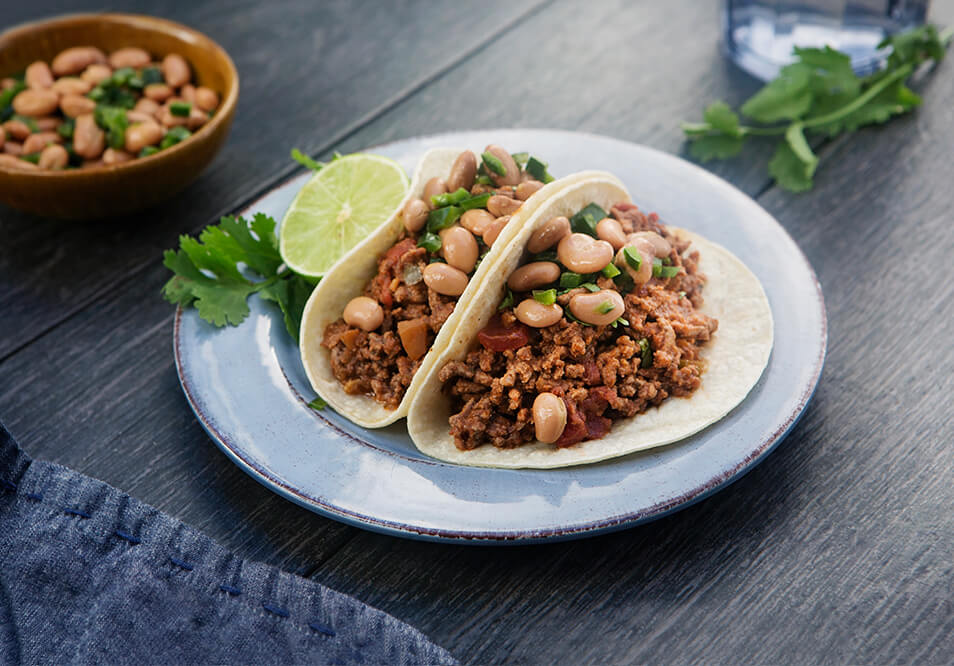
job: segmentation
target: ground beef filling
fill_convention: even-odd
[[[439,294],[428,288],[420,276],[427,262],[427,250],[416,246],[414,239],[405,235],[379,260],[377,273],[365,289],[364,295],[376,300],[384,310],[384,321],[376,331],[366,332],[339,319],[326,328],[322,345],[329,349],[333,374],[348,394],[369,395],[389,409],[397,409],[422,359],[412,360],[405,351],[398,333],[398,322],[424,319],[429,329],[428,348],[443,324],[453,311],[457,299]]]
[[[493,325],[526,337],[530,342],[510,351],[495,352],[478,345],[464,360],[449,362],[439,371],[445,394],[453,401],[449,429],[459,450],[470,450],[487,443],[500,448],[514,448],[536,441],[531,405],[540,392],[552,392],[563,399],[567,407],[567,424],[556,446],[563,447],[604,436],[615,420],[634,416],[672,396],[686,397],[699,387],[705,366],[699,351],[717,328],[718,321],[698,311],[705,278],[698,270],[698,252],[685,253],[690,243],[676,240],[653,214],[645,215],[629,203],[611,209],[626,233],[645,230],[658,232],[672,243],[671,264],[684,266],[686,272],[669,279],[655,278],[624,296],[626,326],[586,326],[566,318],[546,329],[531,329],[518,322],[509,309]],[[643,367],[643,353],[638,340],[647,339],[652,353],[648,367]],[[600,278],[600,288],[613,288],[612,279]],[[564,293],[557,301],[565,307],[571,295]]]

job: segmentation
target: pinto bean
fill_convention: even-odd
[[[442,243],[442,254],[448,265],[458,269],[466,274],[470,273],[475,267],[479,252],[478,245],[474,236],[471,232],[461,226],[455,225],[440,232]]]
[[[567,422],[567,412],[566,405],[561,398],[552,393],[546,392],[538,394],[533,403],[532,409],[536,440],[549,444],[556,442],[563,433]]]
[[[172,53],[168,55],[163,59],[161,67],[164,79],[167,84],[175,88],[181,87],[190,81],[191,75],[190,69],[186,60],[179,54]]]
[[[514,310],[514,314],[519,321],[533,328],[544,328],[552,325],[560,321],[563,316],[563,308],[557,304],[545,305],[532,298],[529,298],[522,301]]]
[[[14,97],[12,104],[14,111],[20,115],[37,117],[49,115],[55,111],[59,104],[59,97],[58,93],[51,89],[34,89],[30,88],[23,91]]]
[[[130,124],[137,123],[141,123],[150,121],[154,122],[155,121],[154,117],[150,114],[145,113],[136,111],[127,111],[126,114],[127,120]]]
[[[522,201],[501,195],[495,195],[490,197],[487,203],[487,210],[492,214],[498,217],[506,215],[513,215],[522,205]]]
[[[618,250],[626,244],[626,237],[619,222],[612,218],[604,218],[597,223],[596,228],[597,237],[611,244],[614,250]]]
[[[144,96],[149,99],[159,103],[164,102],[174,95],[171,86],[161,83],[155,83],[145,86],[143,92]]]
[[[39,132],[51,132],[56,130],[62,122],[61,118],[54,116],[48,116],[34,119],[36,125]]]
[[[6,141],[3,146],[4,155],[6,154],[18,157],[23,154],[23,150],[22,143],[17,142],[13,141]]]
[[[54,83],[54,78],[49,66],[43,61],[35,61],[28,66],[25,71],[25,83],[30,88],[43,89],[50,88]]]
[[[67,166],[69,159],[68,151],[62,146],[57,144],[51,144],[43,149],[39,157],[38,166],[43,169],[61,169]]]
[[[624,254],[626,247],[621,248],[617,254],[614,261],[615,265],[622,270],[628,273],[636,285],[641,285],[646,283],[652,278],[652,263],[654,256],[651,247],[649,248],[633,245],[628,247],[632,247],[639,253],[640,257],[639,268],[637,269],[630,265]]]
[[[195,90],[195,103],[201,110],[210,111],[216,108],[219,102],[219,96],[215,91],[207,87],[201,86]]]
[[[650,231],[642,231],[632,233],[627,236],[627,241],[631,242],[640,239],[644,239],[652,245],[655,256],[661,258],[668,257],[672,248],[670,242],[658,233]]]
[[[188,115],[186,125],[190,130],[195,131],[208,121],[209,117],[208,113],[194,106],[190,110],[189,117]]]
[[[17,85],[16,80],[10,77],[5,77],[2,79],[0,79],[0,89],[5,90],[12,88]]]
[[[128,67],[137,69],[145,67],[149,65],[151,61],[151,57],[148,52],[140,48],[132,47],[127,47],[116,50],[109,55],[108,61],[110,66],[116,69]]]
[[[579,233],[571,233],[560,241],[557,247],[557,255],[560,262],[570,270],[581,274],[598,272],[613,260],[614,253],[612,245],[602,240],[596,240],[587,234]]]
[[[473,186],[476,176],[477,166],[477,160],[473,152],[469,151],[464,151],[458,156],[453,165],[446,183],[449,192],[454,192],[460,188],[464,188],[468,190]]]
[[[97,125],[91,112],[76,117],[73,138],[74,153],[88,160],[94,160],[100,157],[105,147],[105,134]]]
[[[171,112],[168,104],[161,107],[157,115],[158,120],[165,128],[169,128],[177,126],[184,126],[188,124],[189,118],[176,115]]]
[[[549,220],[532,233],[528,241],[527,246],[528,251],[532,253],[537,253],[542,252],[554,246],[566,236],[570,234],[570,224],[568,218],[560,215]]]
[[[371,331],[377,329],[383,321],[384,317],[384,313],[382,308],[378,302],[366,296],[359,296],[349,301],[344,310],[342,316],[344,320],[348,325],[357,327],[365,331]]]
[[[112,76],[112,69],[108,65],[96,63],[90,65],[84,69],[80,75],[80,79],[88,83],[93,87]]]
[[[31,133],[29,126],[21,120],[8,120],[3,124],[3,128],[6,132],[7,138],[19,141],[25,140]]]
[[[4,130],[2,126],[0,126],[0,148],[2,148],[6,140],[6,133],[5,128]]]
[[[458,296],[462,294],[467,286],[469,279],[466,273],[450,265],[441,263],[427,264],[423,271],[423,278],[428,287],[441,294],[451,296]]]
[[[31,154],[41,152],[48,144],[59,143],[63,140],[56,132],[39,132],[30,135],[23,143],[23,148],[24,154]]]
[[[507,283],[511,290],[518,292],[524,292],[558,281],[561,272],[559,265],[553,262],[545,261],[539,261],[526,264],[515,270],[510,276]]]
[[[63,77],[56,80],[52,85],[52,89],[62,96],[69,95],[86,95],[92,88],[92,84],[77,77]]]
[[[402,213],[404,226],[410,232],[417,232],[423,228],[427,220],[429,209],[427,205],[423,200],[414,198],[409,200],[405,205]]]
[[[424,187],[422,197],[423,200],[427,205],[430,210],[436,208],[431,199],[431,197],[446,193],[448,191],[447,186],[441,178],[437,177],[433,177],[427,181]]]
[[[80,95],[67,94],[63,96],[59,103],[60,108],[66,116],[75,118],[81,115],[92,113],[95,109],[96,103],[92,100]]]
[[[525,201],[538,191],[544,186],[544,183],[536,180],[531,180],[523,182],[516,186],[515,195],[518,200]]]
[[[36,170],[38,167],[30,162],[23,160],[12,154],[0,154],[0,166],[11,168],[17,168],[27,170]]]
[[[625,310],[623,298],[619,293],[611,289],[606,289],[591,293],[580,293],[573,296],[569,302],[569,308],[574,317],[586,323],[599,326],[610,324],[622,315]]]
[[[102,161],[104,165],[110,165],[119,164],[130,161],[134,158],[134,155],[124,151],[114,149],[110,147],[105,150],[102,157]]]
[[[135,104],[133,111],[144,113],[154,116],[162,107],[155,101],[145,97],[141,97]]]
[[[489,225],[493,223],[496,218],[484,209],[472,209],[463,213],[460,219],[460,225],[475,235],[482,236]]]
[[[499,145],[492,144],[485,147],[485,152],[489,153],[498,159],[504,167],[505,171],[503,175],[498,174],[489,168],[485,167],[491,179],[497,186],[507,185],[512,186],[520,184],[521,174],[520,170],[515,161],[508,151]]]
[[[427,351],[428,347],[427,340],[429,328],[428,322],[426,317],[421,317],[416,319],[401,321],[397,323],[397,330],[403,347],[409,358],[413,361],[423,357]]]
[[[51,68],[54,75],[59,76],[66,76],[78,74],[93,64],[107,63],[107,58],[99,48],[88,46],[68,48],[60,52],[52,61]]]
[[[485,228],[482,237],[483,242],[489,247],[491,247],[498,237],[504,228],[509,222],[512,216],[506,215],[495,219],[494,221]]]
[[[162,137],[162,129],[156,121],[149,119],[144,122],[135,124],[128,127],[125,132],[124,142],[126,152],[136,155],[144,148],[159,143]]]

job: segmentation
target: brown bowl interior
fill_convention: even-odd
[[[214,116],[190,138],[155,155],[122,164],[91,169],[56,171],[28,171],[0,167],[0,200],[13,207],[44,216],[74,219],[87,219],[119,215],[157,203],[180,190],[192,181],[211,160],[224,142],[233,118],[238,94],[238,77],[233,63],[223,49],[203,34],[171,21],[145,16],[117,14],[81,14],[21,25],[0,35],[0,76],[8,76],[22,71],[35,60],[51,61],[56,54],[70,46],[94,45],[108,53],[122,47],[137,46],[149,51],[158,60],[172,51],[181,54],[193,68],[193,83],[209,87],[219,93],[221,102]]]

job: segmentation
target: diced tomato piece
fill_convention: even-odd
[[[517,349],[529,343],[529,330],[525,325],[519,322],[511,327],[504,326],[499,315],[494,315],[488,323],[488,325],[478,332],[478,339],[485,349],[498,352]]]
[[[420,358],[427,352],[428,346],[428,336],[429,328],[426,316],[416,319],[398,322],[397,327],[398,334],[405,350],[411,360],[416,360]]]

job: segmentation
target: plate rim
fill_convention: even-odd
[[[338,507],[305,494],[266,469],[241,455],[241,448],[231,443],[225,435],[214,427],[213,420],[203,411],[185,372],[181,356],[181,321],[184,310],[178,305],[174,319],[173,342],[176,372],[185,397],[200,424],[218,448],[244,472],[273,492],[311,511],[349,525],[388,535],[427,541],[477,545],[528,544],[567,540],[616,531],[653,521],[690,506],[729,486],[759,464],[789,434],[804,413],[820,382],[828,347],[828,322],[823,291],[814,269],[802,250],[777,219],[765,211],[797,250],[796,257],[807,270],[811,279],[820,315],[820,346],[810,378],[791,411],[775,430],[733,467],[678,495],[634,511],[569,526],[537,530],[507,531],[494,530],[482,531],[422,527],[378,518]],[[731,183],[711,172],[679,156],[642,144],[595,133],[549,128],[488,128],[412,136],[366,147],[360,152],[368,152],[401,143],[434,141],[470,132],[545,132],[595,138],[638,147],[679,162],[733,190],[764,210],[757,201]],[[297,170],[261,194],[235,214],[245,215],[261,200],[306,173]],[[307,402],[285,375],[286,380],[299,401],[307,407]],[[334,423],[315,414],[322,421],[341,432]]]

